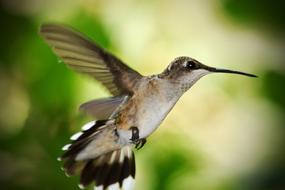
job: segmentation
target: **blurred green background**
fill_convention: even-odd
[[[137,159],[137,175],[136,190],[279,190],[285,189],[285,59],[285,1],[250,0],[197,0],[157,1],[113,0],[1,0],[0,15],[1,24],[0,37],[0,189],[42,189],[46,190],[59,189],[77,189],[78,177],[67,178],[60,169],[61,163],[55,160],[61,153],[61,147],[69,142],[68,137],[90,119],[78,112],[78,106],[85,101],[110,95],[98,83],[88,77],[75,73],[62,64],[38,35],[39,25],[44,22],[58,22],[73,26],[116,55],[144,75],[161,72],[173,58],[182,55],[191,56],[208,65],[241,70],[259,75],[259,79],[255,79],[233,75],[210,75],[202,79],[188,92],[184,95],[156,133],[150,137],[146,146],[136,153]]]

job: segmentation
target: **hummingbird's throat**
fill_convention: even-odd
[[[198,69],[196,70],[190,71],[192,72],[187,75],[183,76],[181,76],[180,81],[180,89],[182,93],[186,92],[189,89],[201,78],[206,75],[210,73],[209,71],[202,69]]]

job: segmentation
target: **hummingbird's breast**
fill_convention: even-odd
[[[138,85],[137,89],[133,95],[128,101],[122,109],[119,115],[118,122],[118,128],[123,129],[128,129],[133,126],[138,127],[139,129],[139,134],[140,138],[145,138],[151,134],[160,124],[165,118],[176,102],[177,102],[178,98],[176,98],[168,87],[166,82],[156,77],[154,78],[146,78]]]

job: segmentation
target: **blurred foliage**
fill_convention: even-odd
[[[250,26],[256,24],[260,25],[264,27],[269,27],[271,32],[273,31],[271,30],[280,31],[280,29],[284,35],[285,27],[285,21],[284,23],[285,14],[284,10],[285,6],[285,2],[281,0],[277,0],[273,2],[265,0],[256,1],[238,0],[240,1],[232,0],[222,0],[225,11],[234,19],[239,21],[243,23],[247,23]]]
[[[268,71],[264,77],[264,84],[263,93],[271,100],[275,103],[277,104],[275,105],[281,108],[285,114],[285,101],[284,96],[285,92],[285,88],[280,88],[285,81],[285,75],[283,72],[273,71]]]
[[[240,1],[230,0],[223,0],[223,5],[227,13],[234,19],[239,22],[244,23],[250,26],[256,26],[266,28],[266,32],[274,34],[278,33],[278,35],[273,37],[278,38],[284,40],[285,30],[285,14],[284,10],[285,6],[285,1],[277,1],[279,0],[273,2],[264,0],[258,1],[248,1],[244,0]],[[253,176],[245,180],[247,185],[242,187],[241,189],[251,189],[261,190],[270,189],[285,189],[285,156],[284,151],[280,151],[274,164],[268,168],[265,167],[264,171]],[[283,127],[281,136],[285,137],[285,124],[284,120],[285,116],[285,90],[284,86],[285,80],[285,75],[284,70],[272,70],[268,69],[262,78],[263,82],[262,90],[261,94],[267,97],[266,98],[274,103],[282,112],[283,121],[282,126]],[[285,63],[283,58],[283,60],[280,64],[284,68]],[[283,138],[281,144],[285,144],[285,139]]]
[[[71,25],[86,34],[99,44],[107,49],[118,53],[123,50],[113,35],[119,33],[117,28],[107,23],[103,10],[113,10],[114,17],[121,15],[114,10],[124,8],[128,9],[128,19],[137,18],[135,10],[154,9],[158,20],[158,27],[163,26],[159,10],[167,7],[167,3],[162,1],[148,1],[143,5],[129,0],[117,7],[115,1],[109,3],[105,2],[76,1],[73,9],[68,6],[69,1],[63,1],[64,5],[59,7],[60,2],[40,0],[38,4],[34,0],[18,1],[2,0],[0,10],[0,19],[2,26],[0,32],[1,51],[0,56],[0,166],[0,186],[4,189],[77,189],[78,177],[67,178],[60,169],[61,165],[56,159],[61,153],[61,147],[68,142],[69,136],[79,128],[88,118],[76,112],[82,97],[96,97],[103,92],[85,91],[87,84],[81,81],[90,80],[83,78],[67,69],[55,56],[50,49],[39,37],[37,33],[39,26],[42,22],[60,22]],[[221,82],[215,80],[215,85],[221,85],[223,90],[231,92],[223,92],[218,105],[209,103],[219,99],[219,93],[216,97],[210,94],[209,102],[207,96],[193,95],[194,101],[188,104],[179,105],[172,117],[164,122],[165,129],[152,136],[145,148],[137,152],[138,160],[138,180],[136,189],[190,189],[233,190],[237,189],[250,190],[280,190],[285,188],[285,154],[284,150],[285,140],[285,127],[284,123],[285,109],[285,90],[284,53],[277,60],[270,58],[261,62],[257,58],[253,69],[260,75],[259,82],[245,84],[241,81],[225,80]],[[223,121],[227,119],[226,113],[233,113],[234,118],[239,118],[239,110],[246,113],[252,119],[248,123],[252,131],[255,124],[262,124],[266,125],[263,133],[259,130],[253,131],[259,140],[268,129],[272,135],[269,148],[264,147],[265,157],[257,155],[244,164],[244,171],[232,174],[230,170],[238,171],[239,167],[238,163],[244,156],[224,159],[225,165],[213,161],[211,155],[215,153],[216,149],[224,150],[215,143],[220,140],[211,133],[207,136],[211,129],[203,126],[210,126],[220,133],[218,126],[224,125]],[[225,0],[221,1],[212,1],[201,5],[196,1],[178,1],[173,4],[173,9],[177,6],[188,8],[197,5],[206,9],[213,4],[221,4],[222,8],[217,10],[234,26],[249,29],[261,28],[272,38],[276,38],[284,44],[284,34],[285,22],[284,1],[245,1]],[[153,42],[142,54],[154,57],[148,60],[162,61],[156,57],[162,55],[166,57],[167,52],[161,53],[165,46],[169,47],[178,46],[170,41],[167,35],[161,35],[160,28],[154,28],[159,31],[157,38],[162,36],[163,42]],[[190,15],[176,9],[175,14],[184,16],[185,22],[194,17],[189,10]],[[222,160],[232,153],[218,151],[218,157]],[[155,63],[139,66],[143,73],[149,67],[156,67]],[[204,85],[204,89],[221,92],[213,88],[213,81],[209,86]],[[284,45],[279,45],[270,51],[278,50],[284,52]],[[182,22],[172,17],[167,24]],[[210,35],[201,37],[197,36],[192,37],[200,40],[210,38]],[[232,130],[233,136],[246,136],[245,132],[238,134]],[[254,167],[258,159],[265,160],[258,167]],[[195,113],[188,111],[188,105],[195,107]],[[134,28],[141,32],[138,36],[147,31],[142,28]],[[36,9],[30,12],[33,3],[37,4]],[[126,8],[133,4],[137,5],[136,9]],[[180,28],[172,29],[165,32],[180,31]],[[124,39],[126,44],[132,44],[132,40]],[[72,9],[71,13],[66,13],[63,9]],[[204,133],[200,132],[194,125],[198,125]],[[228,162],[237,164],[236,168],[232,167]],[[222,120],[217,120],[219,112],[222,116]],[[118,25],[122,25],[128,20],[122,20]],[[53,10],[57,5],[62,11]],[[254,144],[254,137],[247,144]],[[227,102],[234,101],[239,102],[233,105]],[[220,26],[222,31],[228,26]],[[194,30],[194,26],[189,26],[190,30]],[[226,110],[231,105],[235,108]],[[152,48],[157,51],[149,53]],[[231,121],[225,124],[232,124],[235,120]],[[190,37],[185,35],[182,40]],[[90,11],[92,5],[95,11]],[[243,92],[237,88],[244,88]],[[200,115],[203,123],[199,121]],[[164,68],[168,63],[163,63]],[[256,49],[260,48],[257,43]],[[59,16],[49,16],[55,14]],[[250,100],[247,96],[252,96]],[[202,97],[204,101],[200,103]],[[207,117],[211,115],[215,118]]]

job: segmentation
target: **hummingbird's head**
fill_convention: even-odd
[[[192,58],[184,56],[183,56],[175,58],[172,62],[171,62],[167,68],[160,76],[164,78],[166,78],[173,82],[181,84],[181,86],[183,90],[184,91],[188,90],[194,83],[202,77],[208,74],[213,73],[227,73],[243,75],[251,77],[257,77],[255,75],[233,70],[223,69],[216,68],[207,66]]]

